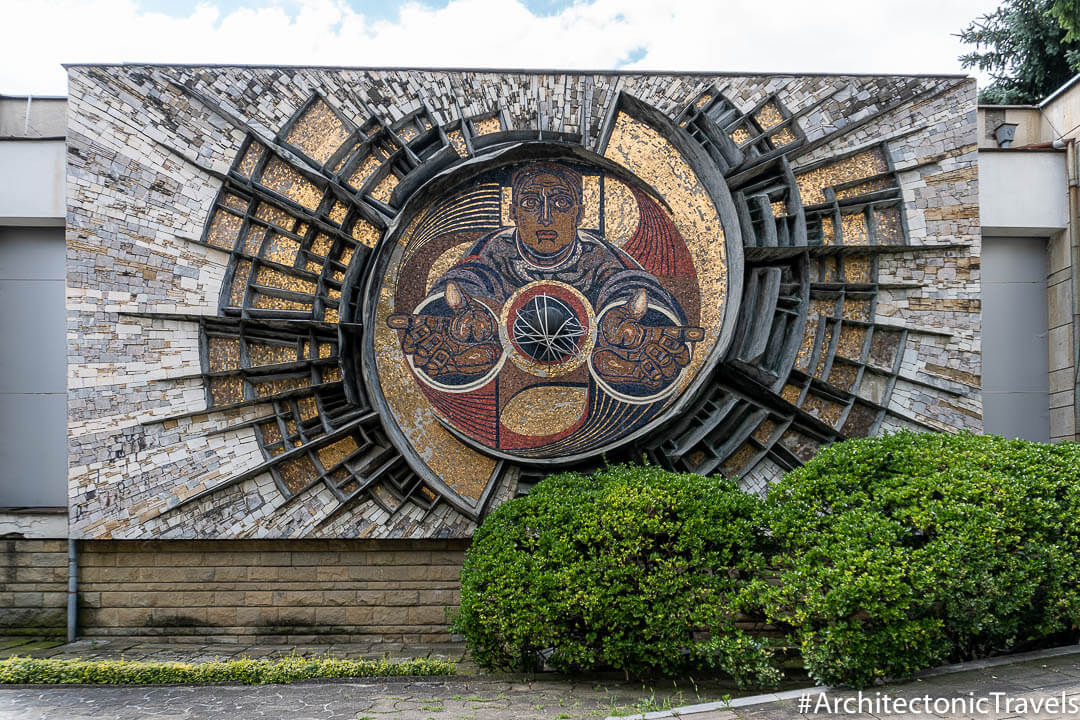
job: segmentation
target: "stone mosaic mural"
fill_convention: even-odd
[[[724,473],[755,493],[832,441],[902,428],[950,430],[981,427],[974,81],[956,77],[778,76],[487,73],[240,67],[84,66],[71,68],[68,200],[70,475],[73,532],[79,537],[467,537],[490,507],[525,491],[551,469],[634,459],[699,473]]]

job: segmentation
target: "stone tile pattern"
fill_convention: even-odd
[[[80,634],[92,637],[114,636],[125,637],[164,636],[194,640],[291,644],[339,642],[431,643],[449,641],[447,608],[456,608],[459,600],[459,573],[465,545],[462,541],[375,541],[275,540],[269,541],[101,541],[82,544],[80,556]]]
[[[10,636],[23,635],[63,635],[66,627],[67,566],[67,542],[62,540],[18,539],[2,539],[0,543],[0,635]]]
[[[285,505],[268,475],[258,476],[176,512],[159,515],[171,505],[263,460],[251,429],[208,434],[269,413],[260,407],[202,414],[206,396],[198,372],[198,325],[168,315],[215,315],[228,256],[195,243],[249,125],[271,137],[317,90],[345,115],[359,119],[375,114],[392,123],[427,102],[440,122],[505,108],[514,126],[585,133],[584,143],[592,148],[616,93],[624,90],[674,117],[704,89],[718,87],[745,113],[773,92],[795,114],[810,143],[793,162],[795,167],[885,140],[903,183],[906,228],[912,244],[950,247],[879,256],[881,291],[874,321],[909,328],[902,369],[883,428],[981,429],[979,267],[974,82],[947,77],[759,76],[489,73],[158,66],[71,67],[68,164],[69,477],[73,535],[98,538],[282,538],[303,536],[377,538],[467,538],[475,524],[444,504],[429,512],[407,508],[391,516],[370,502],[314,530],[327,501],[316,493]],[[227,118],[176,87],[180,82],[218,100]],[[776,478],[776,470],[765,465],[747,474],[757,491]]]

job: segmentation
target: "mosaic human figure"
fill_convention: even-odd
[[[518,289],[536,282],[559,282],[577,289],[599,315],[596,344],[591,357],[593,370],[610,385],[635,387],[644,395],[667,387],[691,359],[690,344],[705,337],[701,328],[687,326],[686,316],[675,297],[650,273],[631,257],[597,233],[580,228],[584,212],[582,174],[571,168],[557,163],[531,163],[512,173],[510,216],[515,225],[496,230],[479,239],[460,260],[434,283],[422,311],[415,314],[394,314],[387,320],[390,327],[403,330],[402,350],[413,359],[414,366],[435,380],[452,377],[464,380],[484,375],[496,365],[501,353],[498,324],[499,310]],[[558,347],[558,337],[539,338],[550,346]]]

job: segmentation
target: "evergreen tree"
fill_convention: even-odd
[[[980,91],[979,102],[986,104],[1030,104],[1038,102],[1069,80],[1080,68],[1080,0],[1006,0],[993,12],[979,17],[958,34],[962,42],[976,47],[974,52],[960,56],[963,68],[975,68],[990,75],[994,82]]]

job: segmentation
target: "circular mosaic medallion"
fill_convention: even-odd
[[[524,461],[577,459],[613,448],[658,423],[715,355],[723,323],[726,281],[721,222],[707,194],[696,198],[669,188],[667,193],[600,160],[595,165],[578,158],[504,163],[443,183],[443,190],[410,213],[387,245],[368,285],[368,341],[375,367],[368,369],[406,441],[419,447],[440,436],[433,424],[484,453]],[[703,216],[720,238],[701,233]]]

